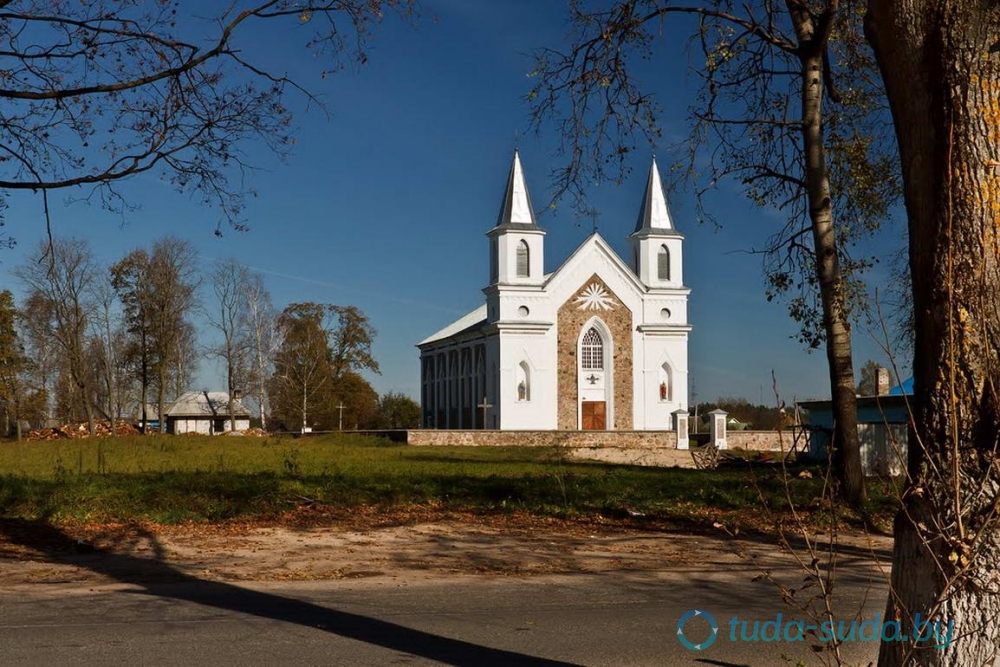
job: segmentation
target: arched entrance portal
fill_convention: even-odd
[[[578,394],[579,398],[578,427],[582,430],[605,430],[614,423],[613,416],[612,386],[614,374],[613,369],[612,339],[608,328],[597,317],[583,325],[578,342]]]

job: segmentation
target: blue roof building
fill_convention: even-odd
[[[857,401],[857,413],[858,431],[861,442],[862,467],[866,475],[899,476],[905,474],[907,458],[908,428],[910,417],[909,399],[912,394],[913,379],[909,378],[885,393],[873,396],[858,396]],[[810,432],[809,445],[810,455],[816,458],[825,458],[833,429],[832,401],[828,400],[798,401],[798,408],[807,414],[806,425]]]

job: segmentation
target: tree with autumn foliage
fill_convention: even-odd
[[[274,358],[274,372],[269,383],[273,417],[289,429],[309,429],[332,430],[340,425],[340,405],[345,405],[344,416],[352,427],[372,424],[377,408],[377,395],[360,375],[362,371],[378,372],[378,365],[372,355],[371,347],[375,331],[359,308],[309,302],[290,304],[277,319],[281,342]]]
[[[191,349],[194,335],[190,319],[197,304],[197,289],[201,281],[196,263],[197,255],[189,242],[173,237],[164,237],[154,242],[151,251],[137,248],[111,267],[112,283],[123,306],[128,340],[123,353],[139,379],[141,422],[144,431],[149,418],[147,411],[151,392],[155,392],[158,419],[162,430],[164,426],[163,416],[168,402],[187,390],[192,369],[198,359]]]
[[[418,428],[420,424],[421,409],[419,403],[402,393],[390,391],[379,397],[377,421],[375,427],[381,429],[401,429]]]
[[[23,264],[13,271],[27,290],[28,299],[39,305],[34,314],[45,318],[38,323],[55,344],[62,390],[56,389],[55,395],[64,399],[59,413],[74,420],[82,416],[88,423],[91,435],[95,434],[95,421],[94,388],[97,375],[91,365],[87,349],[91,320],[94,313],[94,291],[98,276],[98,269],[88,242],[82,239],[61,238],[41,242]]]
[[[21,435],[20,425],[24,415],[24,406],[28,392],[26,378],[27,371],[30,365],[30,360],[26,355],[16,325],[18,314],[15,305],[13,294],[8,290],[2,290],[0,294],[0,407],[3,411],[1,435],[6,436],[13,430],[19,440]]]

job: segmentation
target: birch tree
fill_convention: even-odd
[[[326,310],[322,305],[311,303],[300,303],[287,306],[279,317],[278,324],[281,335],[281,343],[274,360],[273,393],[278,403],[277,411],[289,420],[294,414],[303,431],[312,428],[313,413],[325,407],[321,402],[328,403],[329,393],[333,385],[333,375],[330,362],[331,353],[329,335],[325,323]]]
[[[908,488],[894,526],[892,589],[886,616],[911,624],[917,615],[954,623],[954,633],[948,646],[936,649],[931,642],[883,642],[878,665],[978,666],[996,664],[1000,650],[1000,522],[1000,460],[997,456],[1000,434],[1000,221],[1000,13],[995,3],[975,0],[867,0],[866,31],[874,47],[893,117],[903,170],[904,194],[909,230],[909,256],[915,337],[913,363],[914,380]]]
[[[223,339],[214,349],[214,353],[225,364],[228,396],[229,396],[230,430],[236,431],[235,403],[235,391],[242,387],[246,377],[249,348],[250,344],[248,332],[244,327],[247,321],[247,312],[246,287],[249,280],[249,270],[234,259],[216,263],[211,275],[214,302],[210,308],[208,318],[211,325]]]
[[[104,398],[103,407],[109,418],[113,420],[123,417],[130,387],[132,383],[123,361],[123,350],[126,341],[118,298],[111,281],[111,276],[107,275],[102,279],[97,279],[94,291],[96,309],[94,320],[94,337],[99,351],[97,368],[100,372],[101,393]]]
[[[302,428],[312,427],[312,422],[336,423],[331,418],[334,403],[350,403],[354,411],[351,416],[359,424],[373,422],[378,396],[358,373],[363,371],[378,372],[378,364],[370,352],[375,330],[358,307],[308,302],[291,304],[283,311],[278,320],[281,333],[281,343],[274,361],[275,371],[272,382],[276,411],[288,420],[292,414],[301,419]]]
[[[245,320],[243,325],[248,333],[251,351],[250,358],[249,380],[258,406],[262,429],[269,429],[270,403],[267,387],[273,368],[273,361],[280,342],[278,331],[277,315],[261,275],[256,273],[250,273],[243,287],[243,296],[246,306],[243,312]]]

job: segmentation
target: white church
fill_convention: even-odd
[[[635,228],[630,236],[631,262],[624,262],[598,233],[591,234],[555,271],[545,273],[545,232],[537,223],[518,154],[515,153],[496,225],[489,232],[490,281],[481,307],[420,342],[422,423],[425,428],[528,430],[666,430],[674,428],[674,412],[688,408],[688,338],[687,301],[690,290],[683,283],[682,235],[677,231],[667,205],[655,160],[652,164]]]

